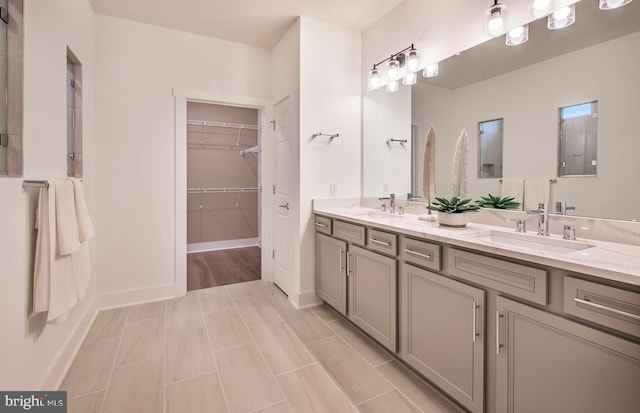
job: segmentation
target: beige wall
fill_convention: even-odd
[[[175,117],[174,88],[214,93],[270,98],[270,51],[206,37],[100,15],[96,15],[97,103],[98,177],[99,183],[97,228],[100,233],[98,256],[98,287],[102,304],[115,305],[135,301],[157,299],[175,294]]]
[[[315,297],[315,261],[314,238],[315,230],[312,217],[312,199],[317,198],[329,198],[331,184],[337,184],[337,195],[343,197],[357,197],[361,192],[361,110],[360,75],[361,35],[358,31],[313,19],[302,17],[300,35],[300,195],[299,203],[300,213],[300,277],[299,281],[300,305],[308,305]],[[319,131],[332,134],[339,133],[339,137],[330,141],[325,138],[311,139],[311,134]]]
[[[23,123],[24,179],[49,179],[66,177],[67,126],[66,121],[66,51],[68,46],[83,64],[84,138],[84,180],[87,202],[92,220],[96,219],[95,196],[96,191],[94,117],[94,17],[87,0],[33,0],[24,2],[24,119]],[[94,241],[91,242],[92,271],[89,288],[83,301],[71,310],[68,319],[61,325],[46,325],[46,314],[31,319],[27,317],[31,307],[32,275],[36,233],[33,229],[37,191],[22,189],[22,178],[0,178],[0,312],[2,319],[2,342],[0,354],[0,389],[7,390],[54,389],[61,379],[95,312],[96,287]]]
[[[238,129],[217,127],[187,126],[187,188],[241,188],[258,187],[258,158],[251,153],[241,156],[239,151],[258,144],[258,130],[241,129],[238,142]],[[207,194],[195,193],[187,194],[187,244],[253,238],[258,238],[258,192],[241,193],[233,192],[224,193],[212,192]],[[254,109],[192,102],[187,102],[187,116],[189,120],[195,120],[253,125],[258,125],[258,111]]]

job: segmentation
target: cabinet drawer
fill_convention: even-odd
[[[640,292],[628,291],[571,277],[564,276],[564,311],[569,314],[636,336],[640,338]]]
[[[332,224],[332,220],[330,218],[322,216],[316,215],[315,218],[315,227],[317,232],[319,232],[331,235]]]
[[[364,246],[365,244],[365,228],[361,226],[341,221],[335,220],[333,223],[333,235],[337,238],[339,238],[352,243]]]
[[[423,267],[439,271],[441,270],[440,247],[439,245],[423,241],[416,240],[408,238],[402,238],[401,243],[401,249],[400,254],[403,260]]]
[[[548,271],[483,256],[477,254],[451,249],[448,258],[448,270],[450,274],[523,299],[545,306],[548,302],[547,285]]]
[[[368,244],[369,249],[393,256],[397,256],[397,235],[373,229],[369,229]]]

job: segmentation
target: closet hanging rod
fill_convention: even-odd
[[[197,120],[187,120],[187,125],[198,126],[203,126],[218,127],[238,129],[246,129],[257,130],[259,125],[244,124],[224,122],[211,121]]]
[[[49,184],[47,180],[23,180],[23,181],[22,185],[24,189],[35,188],[48,188]]]
[[[228,193],[249,192],[258,192],[259,188],[257,187],[238,187],[234,188],[188,188],[186,193]]]

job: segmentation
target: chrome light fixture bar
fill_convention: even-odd
[[[369,89],[376,89],[381,86],[382,80],[379,66],[388,61],[387,76],[389,80],[387,87],[387,91],[393,92],[398,90],[400,77],[404,77],[402,80],[403,84],[415,84],[415,73],[418,69],[419,62],[417,50],[412,43],[411,45],[391,55],[387,58],[377,63],[375,63],[369,73]],[[402,76],[402,69],[406,66],[407,72]]]

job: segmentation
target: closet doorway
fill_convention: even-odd
[[[197,102],[187,102],[186,150],[187,164],[187,291],[261,279],[261,248],[260,219],[261,215],[260,176],[261,165],[260,148],[261,133],[258,109]]]

